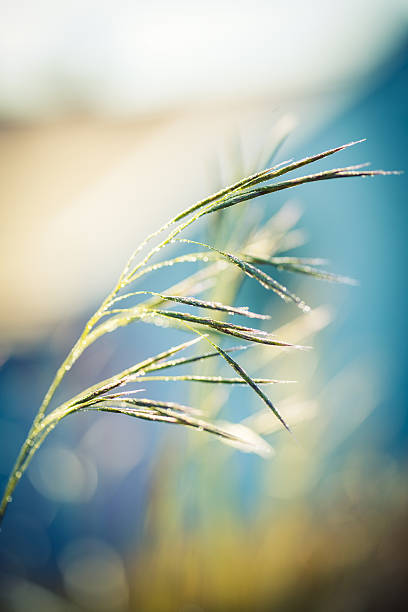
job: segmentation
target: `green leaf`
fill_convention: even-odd
[[[249,318],[264,319],[262,320],[270,319],[270,316],[252,312],[246,307],[235,307],[227,305],[214,301],[202,300],[194,297],[169,295],[151,291],[137,291],[122,297],[127,297],[139,295],[150,295],[159,297],[164,301],[171,301],[201,308],[209,309],[228,313],[233,315],[236,314],[248,317]],[[125,312],[129,309],[123,309],[121,310],[114,310],[106,311],[111,313],[120,312]],[[119,297],[116,301],[120,299]]]
[[[286,430],[291,431],[288,425],[265,393],[260,388],[247,372],[227,353],[211,339],[205,336],[205,337],[197,330],[191,330],[193,331],[205,339],[208,343],[212,345],[215,349],[243,380],[250,386],[277,418],[285,428]]]
[[[240,194],[231,197],[227,199],[222,203],[216,204],[207,210],[204,214],[209,214],[264,195],[312,182],[341,178],[358,177],[366,177],[381,176],[396,174],[400,172],[376,170],[371,171],[365,170],[360,170],[361,165],[334,169],[301,177],[291,179],[274,184],[260,187],[251,190],[245,191]]]
[[[183,375],[178,376],[144,376],[141,378],[141,382],[150,381],[155,381],[176,382],[180,381],[209,383],[232,384],[248,384],[241,378],[230,378],[218,376]],[[261,378],[253,379],[256,384],[263,384],[292,383],[296,381]]]
[[[133,280],[135,280],[146,274],[156,271],[163,268],[170,267],[182,263],[195,263],[201,261],[208,262],[211,258],[211,254],[203,252],[194,253],[186,254],[172,258],[167,259],[145,267],[141,269],[138,273],[134,275]],[[124,299],[125,296],[120,296],[120,299]],[[129,295],[134,295],[132,294],[126,294]]]
[[[181,351],[194,345],[204,338],[195,338],[193,339],[172,347],[156,355],[134,365],[109,378],[106,379],[90,387],[79,394],[67,403],[68,406],[76,405],[100,396],[126,383],[130,376],[140,372],[149,371],[154,365],[159,364],[167,358]]]
[[[294,162],[290,161],[282,162],[270,168],[258,172],[237,182],[198,202],[175,217],[173,221],[176,222],[214,202],[225,201],[230,196],[246,188],[271,179],[316,161],[359,143],[363,142],[365,139],[348,143],[344,145],[328,150],[316,155],[307,157],[301,160]]]
[[[190,357],[184,358],[179,358],[174,360],[170,360],[144,368],[144,372],[148,372],[161,370],[182,365],[188,364],[210,358],[220,356],[218,351],[210,352]],[[251,345],[242,345],[223,350],[228,353],[239,351],[251,348]]]
[[[272,411],[285,428],[290,432],[291,431],[289,427],[283,418],[277,410],[271,401],[244,369],[231,357],[226,353],[219,347],[218,348],[221,354],[231,366],[243,379],[259,396],[264,402]]]
[[[326,157],[365,141],[367,139],[362,139],[357,141],[353,141],[348,143],[325,151],[316,155],[306,157],[298,161],[287,163],[278,169],[274,167],[264,171],[262,176],[255,177],[246,184],[252,186],[261,182],[275,178],[287,173],[293,171],[311,163],[318,161]]]
[[[354,279],[322,270],[308,264],[320,265],[325,260],[315,259],[309,259],[277,257],[266,259],[243,254],[242,257],[249,262],[258,264],[259,265],[271,265],[280,270],[285,270],[291,272],[298,273],[314,277],[318,279],[343,284],[356,285],[359,283]]]
[[[93,411],[112,412],[119,413],[138,418],[149,420],[159,421],[187,426],[216,435],[222,439],[235,443],[243,444],[251,450],[262,455],[266,454],[265,450],[270,448],[264,440],[258,436],[253,436],[242,435],[243,430],[239,431],[234,431],[234,427],[231,423],[226,425],[209,422],[201,418],[197,418],[191,415],[174,408],[172,403],[168,402],[156,402],[151,399],[151,404],[155,411],[151,412],[143,409],[143,405],[137,403],[141,400],[125,400],[118,405],[106,405],[102,404],[81,409],[81,411]],[[137,407],[141,405],[142,409]]]
[[[271,335],[261,330],[219,321],[205,317],[201,317],[182,312],[159,310],[148,310],[142,320],[148,321],[149,318],[158,316],[201,325],[211,328],[221,333],[234,336],[244,340],[262,344],[275,346],[297,348],[307,348],[274,339]]]
[[[279,297],[285,301],[291,301],[304,312],[310,311],[310,307],[300,298],[294,294],[290,292],[287,288],[267,274],[252,264],[243,260],[232,253],[221,250],[209,245],[186,239],[179,239],[178,242],[182,242],[194,244],[198,244],[204,247],[216,252],[232,264],[238,267],[248,276],[258,281],[264,288],[272,290],[279,295]]]

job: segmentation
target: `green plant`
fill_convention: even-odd
[[[229,385],[242,384],[251,387],[284,427],[289,430],[288,425],[261,386],[285,381],[263,378],[252,378],[232,356],[236,352],[258,344],[281,347],[304,348],[278,339],[261,329],[226,322],[222,317],[214,318],[201,312],[212,311],[220,315],[243,316],[252,319],[266,319],[270,317],[249,311],[248,307],[238,307],[191,296],[203,291],[229,265],[303,311],[310,309],[303,300],[262,270],[260,266],[282,269],[336,282],[353,282],[349,279],[320,270],[321,261],[289,257],[271,257],[239,251],[233,253],[209,244],[177,237],[201,218],[265,195],[311,182],[339,178],[372,176],[391,172],[363,170],[365,165],[345,167],[285,180],[276,180],[284,175],[356,144],[353,142],[295,162],[288,161],[251,175],[189,207],[145,239],[132,254],[115,286],[85,326],[79,338],[58,370],[47,392],[23,444],[6,486],[0,508],[0,522],[16,486],[34,455],[49,434],[61,420],[72,414],[83,411],[113,412],[143,419],[187,426],[215,434],[225,441],[262,454],[269,448],[262,439],[245,428],[204,419],[194,408],[171,402],[141,398],[137,395],[138,389],[122,390],[129,384],[150,380],[183,381]],[[74,397],[50,411],[49,406],[56,390],[66,374],[87,348],[102,336],[135,321],[176,326],[196,337],[172,347],[84,390]],[[201,262],[205,264],[203,268],[165,291],[128,290],[140,279],[162,268],[181,264],[187,262]],[[220,356],[234,372],[234,377],[187,375],[163,375],[161,371]],[[165,248],[178,243],[193,245],[198,250],[153,263],[152,259]],[[210,350],[190,357],[173,357],[197,343],[206,343]],[[222,348],[215,337],[227,336],[246,341],[246,345]],[[186,310],[169,310],[175,304],[191,307],[193,312]],[[146,298],[130,306],[122,306],[142,296]],[[143,257],[142,252],[154,240],[155,244]],[[168,232],[162,240],[159,235]]]

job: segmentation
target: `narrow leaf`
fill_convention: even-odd
[[[284,347],[301,348],[305,348],[285,342],[276,340],[270,335],[260,330],[218,321],[204,317],[195,316],[188,313],[171,311],[157,310],[152,311],[146,311],[147,320],[150,316],[158,316],[201,325],[212,328],[219,332],[237,337],[241,339],[268,345]]]
[[[239,375],[259,396],[264,402],[272,411],[285,428],[290,432],[291,431],[289,427],[284,420],[271,401],[255,382],[239,364],[219,347],[218,348],[221,354],[224,358]],[[210,340],[207,338],[208,342]]]
[[[143,382],[148,381],[155,381],[176,382],[180,381],[210,383],[233,384],[248,384],[241,378],[230,378],[218,376],[183,375],[178,376],[143,376]],[[296,381],[261,378],[253,379],[256,384],[267,384],[288,383],[292,383]]]
[[[261,182],[275,178],[291,171],[293,171],[311,163],[318,161],[326,157],[365,141],[367,139],[362,139],[357,141],[353,141],[348,143],[325,151],[319,154],[307,157],[297,161],[289,163],[278,169],[274,168],[264,171],[263,177],[255,177],[246,184],[252,186]]]
[[[71,406],[88,401],[124,384],[130,376],[143,371],[148,368],[152,368],[152,366],[181,351],[194,345],[203,338],[195,338],[193,339],[172,347],[158,354],[128,368],[117,374],[94,385],[85,390],[76,396],[69,402],[69,406]]]
[[[204,338],[224,359],[245,382],[251,387],[269,408],[287,430],[291,432],[289,427],[271,401],[255,382],[239,364],[218,345],[208,337]],[[199,335],[204,336],[197,330],[192,330]]]
[[[233,428],[211,423],[203,419],[196,418],[188,414],[183,414],[170,408],[166,409],[158,407],[156,413],[150,413],[133,407],[129,403],[129,407],[104,405],[86,408],[84,410],[89,411],[91,410],[107,412],[115,412],[142,419],[167,422],[187,426],[216,435],[222,439],[243,444],[247,447],[250,445],[253,452],[259,452],[258,445],[248,440],[248,436],[243,437],[241,432],[230,431]],[[264,447],[267,443],[264,440]]]
[[[145,372],[157,371],[181,365],[189,364],[195,362],[214,357],[219,357],[219,353],[217,351],[201,354],[196,356],[165,361],[159,364],[155,364],[147,368],[143,368]],[[239,351],[251,348],[251,345],[242,345],[240,346],[234,347],[227,349],[223,349],[228,353]]]
[[[219,204],[216,204],[207,210],[204,214],[209,214],[222,209],[230,207],[245,201],[251,200],[264,195],[312,182],[341,178],[356,177],[368,177],[400,174],[400,171],[388,171],[376,170],[372,171],[364,170],[356,170],[357,166],[335,169],[292,179],[271,185],[259,187],[248,191],[245,191],[238,195],[230,198]]]
[[[202,300],[194,297],[169,295],[151,291],[137,291],[123,297],[127,297],[141,295],[150,295],[159,297],[164,301],[171,301],[202,308],[225,312],[229,314],[238,314],[249,318],[264,319],[262,320],[270,319],[270,316],[251,312],[247,307],[234,307],[214,301]],[[122,312],[125,310],[111,310],[110,312]]]
[[[277,164],[272,168],[254,173],[254,174],[244,178],[233,184],[198,202],[178,215],[173,219],[173,223],[178,221],[214,202],[225,200],[230,195],[249,185],[258,178],[274,170],[279,168],[288,163],[288,160]]]
[[[261,265],[271,265],[280,270],[285,270],[290,272],[299,273],[317,278],[318,279],[343,284],[356,285],[359,283],[354,279],[319,269],[308,264],[321,265],[324,260],[317,259],[283,258],[276,257],[276,258],[265,259],[248,255],[241,256],[246,260]]]
[[[189,413],[198,413],[197,409],[181,404],[173,402],[154,400],[146,398],[130,398],[124,394],[121,394],[120,397],[116,396],[105,396],[100,400],[105,401],[112,401],[116,402],[119,401],[127,405],[136,406],[148,409],[162,410],[175,412],[176,411],[182,414]]]
[[[287,288],[267,274],[252,264],[247,262],[233,254],[229,252],[219,250],[212,246],[187,239],[181,239],[178,241],[187,243],[198,244],[202,246],[218,253],[229,262],[238,267],[248,276],[256,280],[264,287],[273,291],[278,294],[280,298],[286,301],[291,301],[297,305],[303,312],[308,312],[310,308],[301,298],[290,292]]]

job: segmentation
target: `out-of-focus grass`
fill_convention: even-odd
[[[404,575],[407,559],[406,553],[408,497],[405,484],[407,469],[368,444],[343,451],[348,438],[369,415],[383,394],[378,384],[378,370],[367,361],[352,363],[310,401],[307,388],[280,405],[284,413],[308,413],[318,417],[297,426],[297,442],[285,440],[280,433],[271,440],[276,450],[276,456],[249,469],[224,447],[209,445],[207,439],[191,440],[187,450],[171,443],[157,463],[145,528],[144,545],[131,562],[129,581],[132,591],[132,609],[157,610],[356,610],[386,609],[387,601],[395,601],[395,610],[404,597]],[[292,323],[292,333],[305,334],[305,320]],[[267,424],[260,419],[259,428],[266,434]],[[255,415],[249,422],[254,425]]]
[[[133,609],[170,611],[187,609],[198,610],[368,610],[399,609],[406,593],[407,533],[406,523],[408,498],[404,484],[406,474],[398,473],[385,457],[376,456],[367,471],[367,455],[351,458],[331,479],[332,494],[315,499],[290,499],[286,504],[279,500],[262,500],[256,516],[250,520],[237,516],[231,508],[210,525],[201,525],[181,533],[173,528],[172,515],[168,516],[168,530],[161,529],[156,540],[148,539],[148,546],[138,557],[130,576],[133,596]]]

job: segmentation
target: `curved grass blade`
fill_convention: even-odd
[[[237,324],[229,323],[224,321],[202,316],[194,315],[190,313],[177,311],[161,310],[157,309],[153,310],[148,309],[144,312],[148,318],[151,313],[177,319],[183,319],[198,324],[207,325],[216,329],[221,328],[230,329],[237,332],[246,332],[258,335],[267,335],[266,331]]]
[[[301,298],[290,292],[287,288],[267,274],[252,264],[243,260],[232,253],[220,250],[210,245],[186,239],[178,239],[178,242],[182,242],[194,244],[198,244],[204,247],[216,252],[232,264],[237,266],[248,276],[258,281],[264,288],[272,290],[279,295],[279,297],[285,301],[291,301],[304,312],[308,312],[310,308]]]
[[[302,265],[319,266],[326,265],[329,263],[327,259],[321,258],[294,257],[280,256],[267,258],[263,258],[257,255],[243,253],[240,255],[251,263],[264,264],[269,264],[278,267],[286,265]]]
[[[147,409],[152,409],[158,411],[166,411],[167,414],[170,411],[179,413],[183,415],[187,413],[191,414],[200,412],[197,409],[181,404],[174,402],[155,400],[144,398],[130,398],[121,393],[119,396],[105,396],[99,400],[102,402],[107,401],[120,402],[126,405],[141,407]]]
[[[241,378],[230,378],[218,376],[183,375],[178,376],[143,376],[143,382],[148,381],[154,381],[177,382],[181,381],[190,382],[195,382],[221,384],[240,384],[238,385],[248,384]],[[296,381],[261,378],[253,379],[256,384],[277,384],[279,383],[286,384],[295,382]]]
[[[276,417],[279,420],[286,430],[292,433],[291,430],[285,421],[266,394],[261,389],[240,365],[218,345],[207,336],[205,336],[198,331],[192,328],[187,324],[186,325],[190,330],[204,338],[206,342],[212,345],[213,347],[234,370],[255,392],[273,413]]]
[[[194,297],[169,295],[151,291],[136,291],[123,297],[126,297],[141,295],[150,295],[158,297],[165,301],[171,301],[201,308],[225,312],[232,315],[236,314],[248,317],[249,318],[253,318],[265,320],[270,319],[270,315],[264,315],[256,313],[250,311],[248,307],[234,307],[214,301],[202,300]],[[106,312],[118,312],[115,310],[111,310]],[[120,297],[115,300],[120,301]]]
[[[252,181],[262,177],[272,171],[276,170],[289,163],[289,159],[288,161],[280,162],[271,168],[257,172],[229,186],[198,202],[178,215],[173,220],[173,222],[177,222],[197,211],[214,202],[225,199],[227,197],[231,194],[250,185]]]
[[[186,216],[198,210],[206,205],[219,200],[224,199],[235,192],[243,189],[277,177],[289,172],[295,170],[355,145],[363,142],[367,139],[360,140],[351,142],[325,151],[316,155],[307,157],[294,162],[291,160],[280,163],[270,168],[258,172],[235,183],[223,189],[209,197],[201,201],[175,217],[174,221],[178,221],[182,219]]]
[[[313,277],[317,279],[335,283],[351,285],[354,286],[358,285],[358,281],[352,278],[322,270],[317,269],[311,266],[305,265],[301,265],[285,264],[278,266],[280,269]]]
[[[126,383],[130,376],[147,371],[167,358],[179,352],[196,344],[204,338],[195,338],[188,341],[172,347],[131,367],[88,388],[73,398],[67,405],[71,406],[91,400],[100,396]]]
[[[80,409],[80,411],[91,411],[114,412],[124,414],[128,416],[150,420],[160,421],[188,426],[196,429],[200,431],[205,431],[226,440],[246,445],[248,445],[248,438],[232,432],[220,425],[214,424],[200,418],[196,418],[190,415],[174,410],[170,407],[157,406],[155,412],[150,413],[139,409],[131,402],[126,401],[123,406],[109,405],[102,405]],[[253,452],[259,452],[258,445],[251,444]],[[262,447],[265,448],[266,441],[262,440]],[[165,404],[163,401],[159,404]]]
[[[162,363],[146,368],[144,368],[144,372],[148,372],[161,370],[182,365],[188,364],[210,358],[219,356],[219,354],[216,350],[215,352],[211,352],[202,354],[196,356],[184,358],[180,358],[173,360],[165,361]],[[223,350],[228,353],[244,350],[251,348],[251,344],[229,348]]]
[[[228,335],[232,335],[241,339],[262,344],[284,347],[299,348],[307,348],[274,339],[271,335],[261,330],[246,327],[223,322],[204,317],[195,316],[188,313],[159,310],[148,310],[146,316],[156,316],[174,319],[184,322],[192,323],[209,327],[217,331]]]
[[[330,149],[316,155],[307,157],[294,162],[291,160],[280,163],[270,168],[258,172],[235,183],[223,189],[209,197],[198,202],[193,206],[179,214],[173,221],[178,221],[212,203],[218,203],[213,207],[209,207],[205,214],[212,212],[239,202],[228,203],[230,197],[246,188],[251,187],[257,184],[270,180],[336,153],[340,151],[365,141],[365,139],[360,140],[351,142],[335,148]]]
[[[309,264],[320,265],[326,260],[314,259],[309,259],[276,257],[276,258],[265,259],[258,257],[253,257],[249,255],[241,255],[246,260],[259,265],[271,265],[280,270],[285,270],[291,272],[307,275],[318,279],[336,283],[352,285],[358,285],[358,282],[354,279],[319,269]]]
[[[358,170],[362,165],[334,169],[300,177],[274,184],[260,187],[247,191],[245,191],[238,195],[225,200],[224,202],[217,204],[211,207],[202,214],[209,214],[264,195],[312,182],[341,178],[356,177],[365,177],[382,176],[400,174],[400,171],[391,171],[375,170],[371,171],[365,170]]]
[[[252,186],[266,180],[270,180],[277,177],[300,168],[304,166],[320,160],[326,157],[361,143],[367,139],[361,139],[357,141],[353,141],[337,147],[325,151],[319,154],[307,157],[297,161],[288,163],[279,169],[273,168],[265,171],[263,177],[255,177],[246,184]]]
[[[183,255],[176,257],[167,259],[145,267],[138,272],[133,276],[132,280],[135,280],[147,274],[158,270],[167,267],[171,267],[178,264],[183,263],[195,263],[199,261],[203,261],[205,262],[210,261],[211,255],[207,253],[203,252],[197,252]]]

